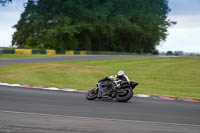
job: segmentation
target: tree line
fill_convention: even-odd
[[[165,41],[167,34],[167,28],[174,24],[174,22],[167,19],[167,16],[170,11],[168,4],[168,0],[28,0],[25,6],[25,11],[21,14],[21,18],[15,26],[16,31],[13,35],[12,45],[21,48],[46,49],[67,50],[81,50],[104,51],[120,51],[144,53],[150,53],[154,51],[156,45],[159,45],[160,41]]]

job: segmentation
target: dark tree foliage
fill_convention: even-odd
[[[25,10],[21,15],[19,22],[14,27],[16,31],[13,36],[12,44],[22,48],[46,48],[60,50],[72,49],[75,50],[84,50],[107,51],[122,51],[144,53],[155,51],[155,46],[159,44],[159,42],[165,40],[167,33],[167,28],[174,23],[167,19],[167,15],[170,10],[168,6],[168,0],[37,0],[39,1],[28,0]]]
[[[173,55],[173,52],[171,51],[167,51],[166,55]]]

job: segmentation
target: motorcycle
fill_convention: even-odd
[[[96,88],[94,88],[88,91],[88,93],[86,95],[86,99],[89,100],[95,100],[96,98],[100,99],[105,98],[109,98],[114,99],[115,97],[117,101],[120,102],[126,102],[132,98],[134,93],[133,91],[134,89],[138,84],[137,82],[120,82],[120,85],[116,86],[116,85],[113,80],[109,79],[106,77],[105,79],[101,80],[100,79],[96,85]]]

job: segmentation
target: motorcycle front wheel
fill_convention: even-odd
[[[124,89],[125,93],[121,93],[117,94],[116,99],[118,102],[126,102],[132,98],[133,96],[133,90],[130,88],[126,88]]]
[[[86,99],[89,100],[93,100],[97,98],[98,91],[95,87],[94,89],[88,91],[88,93],[86,95]]]

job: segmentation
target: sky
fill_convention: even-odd
[[[177,22],[177,24],[173,26],[168,29],[168,34],[169,34],[165,42],[161,42],[159,46],[156,48],[160,51],[165,51],[165,52],[170,50],[172,51],[176,51],[195,52],[200,52],[200,0],[169,0],[169,6],[171,9],[171,11],[168,16],[168,19],[172,20]]]
[[[12,27],[17,23],[20,18],[21,13],[25,10],[24,9],[23,3],[27,1],[28,0],[13,0],[13,2],[4,6],[0,5],[0,47],[6,47],[11,46],[12,36],[13,34],[16,30],[13,28]]]
[[[165,41],[161,42],[159,46],[156,48],[160,51],[179,51],[192,52],[196,52],[200,53],[200,0],[169,0],[169,7],[171,8],[171,12],[168,15],[168,19],[172,20],[177,22],[177,24],[173,26],[168,29],[168,34],[169,34]],[[15,31],[15,29],[11,27],[18,23],[19,18],[20,20],[20,15],[24,10],[23,3],[27,1],[28,0],[14,0],[12,1],[14,2],[9,4],[4,7],[0,5],[0,47],[6,47],[11,46],[12,36],[12,35]]]

